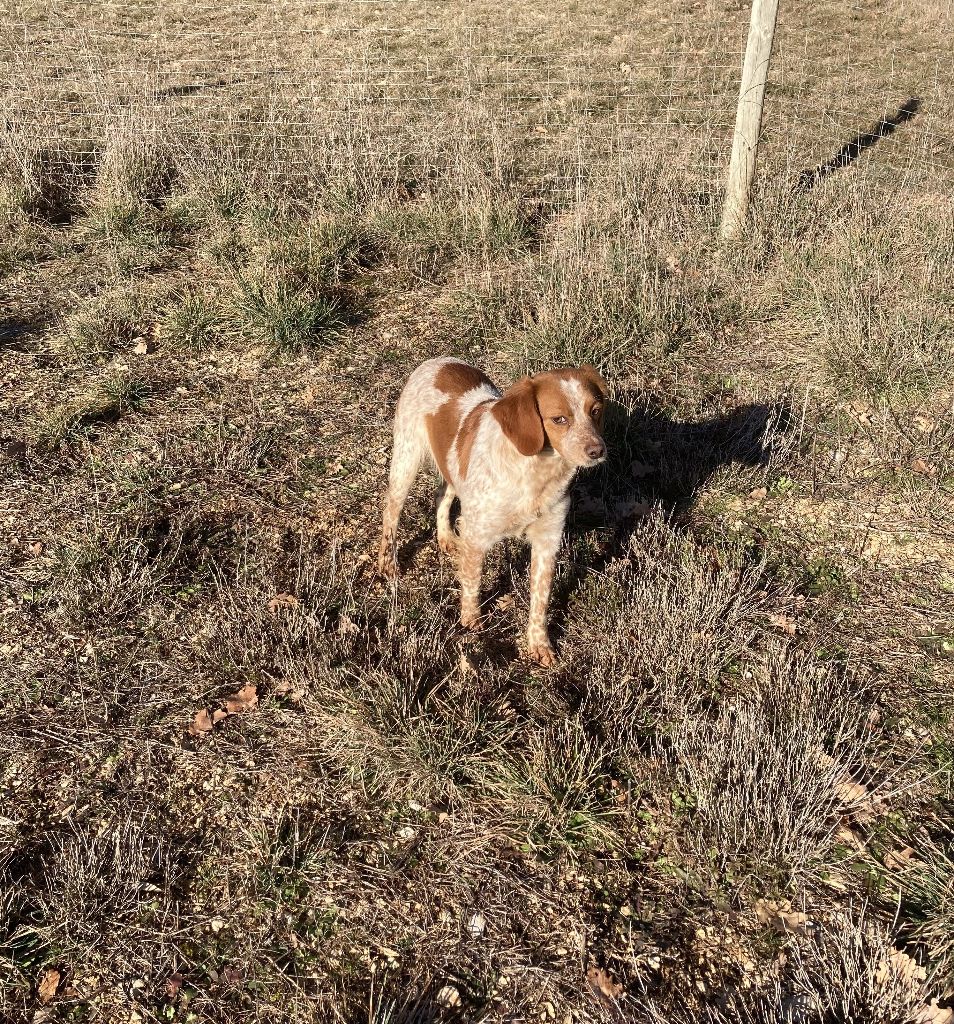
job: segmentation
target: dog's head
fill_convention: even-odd
[[[597,465],[606,458],[606,446],[602,436],[603,417],[608,390],[607,384],[593,367],[586,365],[580,367],[543,372],[516,382],[494,405],[493,412],[505,434],[523,456],[538,455],[547,445],[573,466],[584,467]]]

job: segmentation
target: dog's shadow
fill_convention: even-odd
[[[583,495],[601,494],[604,501],[635,499],[640,503],[659,504],[667,515],[676,519],[692,507],[702,489],[717,471],[734,464],[751,468],[767,466],[781,436],[787,433],[792,418],[788,401],[740,404],[697,420],[683,421],[672,418],[656,401],[645,395],[621,396],[621,401],[613,405],[606,430],[608,459],[597,473],[581,475],[574,490]],[[614,521],[612,509],[608,509],[607,521]]]
[[[642,517],[659,511],[674,528],[688,528],[699,494],[716,473],[732,464],[750,468],[767,467],[774,453],[789,434],[792,415],[788,401],[743,404],[691,421],[676,420],[648,395],[622,395],[610,408],[605,431],[609,455],[599,470],[581,473],[576,482],[566,530],[572,555],[554,582],[550,621],[555,640],[559,638],[569,602],[589,572],[602,570],[611,560],[625,553]],[[527,570],[530,551],[525,544],[511,565],[514,577]],[[580,541],[589,536],[594,539],[585,557],[572,554]],[[499,580],[496,589],[507,589],[503,580]]]

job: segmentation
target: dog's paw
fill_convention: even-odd
[[[477,631],[481,629],[483,624],[483,617],[476,611],[461,612],[460,621],[461,625],[466,629],[472,631]]]
[[[459,546],[456,538],[452,535],[438,536],[438,546],[440,551],[447,556],[454,558],[458,557]]]
[[[377,566],[379,575],[387,579],[392,580],[396,579],[399,574],[399,569],[393,544],[383,540],[379,548]]]
[[[544,668],[551,668],[556,666],[558,660],[552,647],[548,644],[536,644],[530,646],[528,652],[529,657],[532,662]]]

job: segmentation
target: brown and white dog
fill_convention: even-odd
[[[392,577],[397,571],[395,535],[401,511],[425,455],[430,455],[444,479],[437,510],[437,531],[440,550],[459,555],[462,625],[475,629],[479,624],[479,590],[484,554],[503,538],[525,536],[531,543],[531,598],[528,628],[529,657],[545,667],[556,663],[545,622],[555,560],[569,505],[568,487],[577,468],[600,464],[607,455],[601,431],[608,388],[601,376],[590,366],[545,372],[521,379],[502,394],[483,372],[455,358],[436,358],[423,363],[411,375],[399,399],[394,424],[394,443],[379,552],[379,571]],[[459,536],[451,527],[450,512],[454,497],[460,498]]]

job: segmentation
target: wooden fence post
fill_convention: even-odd
[[[779,0],[753,0],[738,103],[734,136],[720,232],[723,239],[736,238],[744,229],[748,207],[751,184],[755,173],[765,89],[778,10]]]

